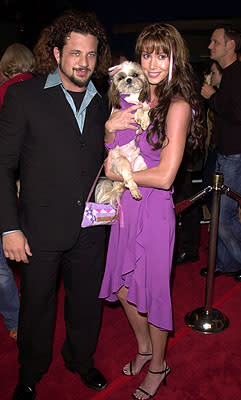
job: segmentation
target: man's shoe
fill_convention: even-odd
[[[236,271],[234,278],[236,280],[234,281],[241,282],[241,270],[240,270]]]
[[[236,276],[236,274],[240,271],[229,271],[231,272],[227,271],[223,272],[219,270],[215,270],[214,275],[214,277],[217,277],[222,275],[229,276]],[[202,268],[200,271],[200,275],[204,277],[207,277],[208,273],[208,268]],[[241,269],[240,272],[241,274]]]
[[[86,374],[80,374],[81,379],[84,384],[88,387],[94,390],[100,391],[106,388],[107,386],[107,382],[105,378],[101,373],[100,371],[95,368],[91,368]]]
[[[204,277],[207,277],[208,273],[208,268],[202,268],[200,271],[200,275]],[[218,270],[214,271],[214,277],[217,277],[223,275],[225,274],[221,271]]]
[[[184,251],[177,255],[176,261],[176,265],[180,265],[185,264],[191,262],[195,262],[199,260],[199,256],[197,255],[193,255],[188,253]]]
[[[107,382],[105,378],[101,373],[100,371],[95,368],[90,368],[86,374],[82,374],[76,370],[72,369],[72,368],[66,365],[66,368],[70,371],[74,373],[78,373],[80,376],[83,383],[88,387],[94,390],[100,391],[106,388],[108,383]]]
[[[18,384],[15,389],[14,394],[12,400],[34,400],[36,396],[35,386],[30,386],[19,384]]]

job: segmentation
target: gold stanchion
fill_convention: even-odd
[[[208,272],[206,284],[205,303],[205,307],[201,307],[186,314],[185,319],[186,325],[196,331],[207,334],[216,333],[222,331],[228,327],[229,323],[228,318],[216,309],[212,308],[213,287],[215,266],[218,228],[220,205],[222,191],[223,179],[223,174],[214,173],[213,176],[212,210],[211,213],[211,225],[209,242],[208,265]]]

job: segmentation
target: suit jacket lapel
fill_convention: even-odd
[[[54,110],[58,113],[58,117],[59,119],[64,118],[64,119],[69,121],[77,135],[80,135],[81,133],[79,129],[78,124],[73,111],[70,105],[67,100],[63,91],[59,85],[53,87],[44,89],[44,95],[46,98],[46,102],[49,103],[49,108],[50,110]]]

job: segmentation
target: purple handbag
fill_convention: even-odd
[[[86,201],[85,206],[83,217],[81,225],[82,228],[93,226],[104,225],[111,225],[115,223],[118,219],[119,213],[119,208],[115,208],[108,204],[104,204],[92,202],[89,201],[93,192],[95,187],[98,180],[104,164],[103,163],[99,171],[91,188]]]

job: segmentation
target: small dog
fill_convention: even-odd
[[[129,129],[117,131],[115,136],[114,147],[111,152],[112,169],[114,173],[123,177],[123,182],[118,182],[112,181],[106,178],[101,178],[96,187],[95,196],[97,203],[107,203],[115,206],[120,203],[120,199],[125,189],[129,188],[133,198],[139,201],[142,197],[137,185],[134,181],[132,175],[132,171],[136,171],[143,170],[147,168],[143,158],[140,154],[140,150],[136,145],[136,141],[139,129],[146,130],[150,124],[149,113],[150,107],[146,101],[149,99],[149,83],[139,64],[134,62],[126,61],[121,64],[109,69],[112,79],[108,94],[110,102],[113,108],[121,109],[129,107],[134,104],[141,104],[144,106],[137,110],[134,115],[136,123],[139,127],[137,131]]]

